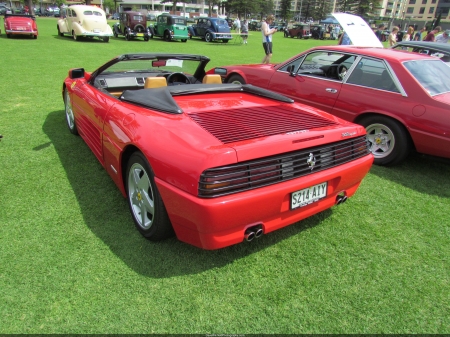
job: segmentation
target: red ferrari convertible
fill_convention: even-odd
[[[117,57],[90,74],[82,68],[71,69],[62,87],[67,124],[70,132],[81,136],[127,199],[135,225],[142,235],[152,240],[160,240],[175,234],[180,240],[205,249],[216,249],[256,238],[341,203],[354,194],[373,162],[373,157],[367,147],[366,133],[363,127],[337,118],[315,108],[296,103],[282,95],[250,85],[222,84],[219,76],[205,75],[205,66],[210,60],[205,56],[172,54],[128,54]]]
[[[212,69],[207,74],[219,74],[225,83],[251,84],[275,91],[302,103],[310,105],[349,121],[363,125],[367,131],[371,151],[375,159],[375,164],[392,165],[401,162],[413,148],[420,153],[450,158],[450,68],[438,58],[400,50],[384,49],[372,30],[361,18],[346,14],[334,14],[356,45],[352,46],[322,46],[305,51],[280,64],[231,65]]]

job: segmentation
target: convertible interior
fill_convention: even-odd
[[[193,76],[184,74],[180,72],[176,72],[172,73],[159,74],[149,73],[141,73],[137,76],[129,73],[117,74],[118,73],[100,75],[95,79],[94,84],[95,87],[116,97],[120,97],[125,90],[135,90],[171,86],[191,84],[201,84],[222,83],[220,75],[205,75],[201,81]]]

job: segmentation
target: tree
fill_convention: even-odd
[[[378,16],[379,11],[382,7],[382,0],[336,0],[336,7],[335,12],[343,12],[358,15],[365,18],[373,16]]]
[[[290,19],[291,15],[291,9],[290,11],[291,5],[291,0],[281,0],[280,5],[280,15],[283,19],[283,21],[286,21]]]

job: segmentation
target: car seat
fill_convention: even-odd
[[[147,77],[144,84],[144,88],[148,89],[149,88],[155,88],[167,86],[167,81],[165,77]]]

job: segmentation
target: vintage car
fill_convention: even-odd
[[[401,162],[414,148],[418,153],[450,158],[450,68],[439,59],[425,55],[390,49],[384,49],[381,43],[367,24],[361,19],[348,14],[334,14],[351,38],[354,46],[320,46],[301,53],[279,64],[238,65],[219,67],[207,72],[220,74],[226,83],[252,84],[281,93],[299,102],[316,107],[346,120],[360,124],[366,127],[371,150],[375,158],[375,164],[384,165],[391,165]]]
[[[22,14],[5,14],[4,19],[4,26],[5,32],[7,37],[10,38],[15,35],[29,36],[37,40],[38,34],[38,30],[36,22],[35,17],[33,16]]]
[[[160,240],[176,234],[177,239],[205,249],[216,249],[254,239],[341,203],[354,194],[373,162],[373,157],[367,147],[366,133],[363,127],[343,120],[270,91],[249,85],[222,84],[218,75],[205,75],[205,67],[209,60],[207,56],[172,54],[125,54],[111,60],[93,72],[86,72],[83,68],[71,69],[62,86],[62,91],[68,128],[71,133],[80,135],[127,199],[134,223],[141,234],[150,240]]]
[[[450,44],[446,43],[432,43],[425,41],[401,41],[392,47],[392,49],[405,50],[422,54],[433,56],[439,58],[443,61],[450,66]]]
[[[58,20],[57,24],[58,36],[71,35],[75,41],[82,37],[92,38],[96,37],[105,42],[109,42],[109,39],[113,34],[110,26],[108,25],[105,12],[100,8],[95,6],[79,5],[71,5],[65,9],[65,17]]]
[[[288,29],[285,29],[285,31],[284,36],[293,38],[296,37],[299,39],[303,39],[301,38],[307,39],[311,37],[309,24],[294,24],[292,28]]]
[[[224,19],[218,18],[202,17],[197,20],[196,24],[194,24],[188,27],[189,38],[199,38],[203,39],[207,42],[217,41],[221,41],[225,43],[232,39],[231,31],[227,21]]]
[[[120,17],[119,22],[113,25],[113,31],[114,37],[118,37],[119,35],[123,35],[127,41],[136,38],[143,38],[145,42],[150,40],[149,39],[152,35],[149,28],[147,26],[147,16],[139,12],[131,11],[126,11],[121,13],[120,12]]]
[[[173,15],[169,14],[162,14],[157,17],[156,22],[153,26],[150,26],[150,30],[152,35],[152,38],[156,36],[162,38],[166,41],[181,40],[182,42],[186,42],[189,36],[188,37],[187,19],[182,16]]]

